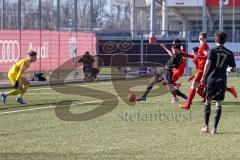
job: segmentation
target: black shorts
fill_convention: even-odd
[[[206,97],[208,100],[223,101],[225,97],[226,85],[226,80],[224,79],[213,79],[209,81],[208,80],[208,84],[207,82],[205,93]]]

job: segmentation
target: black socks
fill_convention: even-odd
[[[215,112],[214,123],[214,129],[217,129],[218,124],[221,117],[222,110],[222,106],[218,106]]]
[[[189,98],[183,93],[177,89],[174,89],[172,92],[172,93],[185,99],[186,100]]]
[[[153,87],[153,85],[148,85],[146,89],[146,90],[142,96],[142,97],[146,97],[149,93]]]
[[[209,124],[209,120],[211,113],[211,104],[207,103],[209,104],[205,104],[204,109],[204,114],[205,126],[208,126]]]

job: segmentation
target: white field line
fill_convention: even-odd
[[[76,86],[80,86],[85,87],[92,86],[107,85],[112,84],[112,81],[108,82],[100,83],[102,82],[94,84],[88,84],[80,85],[82,84],[77,85],[73,85],[71,84],[69,85]],[[30,87],[29,91],[35,91],[44,90],[48,90],[53,89],[49,86],[47,87],[35,88],[31,89]],[[117,83],[132,82],[137,82],[135,81],[128,80],[126,81],[118,82],[114,82]],[[191,82],[188,84],[182,84],[182,86],[191,86],[192,83]],[[230,83],[227,85],[232,86],[239,86],[239,84],[232,84]],[[68,86],[56,86],[53,88],[63,88]],[[143,81],[147,81],[145,80],[138,80],[139,82]]]
[[[73,86],[80,86],[85,87],[92,86],[107,85],[112,84],[112,82],[108,82],[104,83],[91,84],[79,85],[74,85],[70,84]],[[37,90],[35,91],[42,90],[49,90],[53,88],[49,87],[46,87],[44,88],[37,88],[29,89],[31,91]],[[239,86],[239,84],[234,84],[228,83],[228,86]],[[193,84],[191,83],[187,84],[183,84],[180,86],[188,86],[189,86],[189,87]],[[131,82],[135,82],[136,84],[136,81],[123,81],[121,82],[114,82],[117,83]],[[55,88],[63,88],[68,86],[58,86]],[[146,81],[144,80],[140,80],[137,82]],[[158,85],[157,83],[156,85]],[[147,86],[147,83],[146,84]]]
[[[50,106],[35,108],[27,109],[19,110],[11,111],[1,112],[0,115],[5,115],[10,114],[23,112],[34,111],[39,110],[50,109],[58,107],[62,107],[67,106],[69,105],[62,105],[58,106],[50,105]],[[99,103],[105,101],[107,101],[118,100],[122,98],[117,98],[115,99],[99,100],[86,102],[76,103],[72,104],[71,106],[77,105],[81,105],[95,103]]]
[[[27,109],[23,110],[9,111],[5,112],[1,112],[0,115],[4,115],[14,113],[24,112],[38,110],[48,109],[57,107],[57,106],[49,105],[51,106],[42,107],[38,108]],[[112,80],[111,82],[104,83],[94,84],[78,85],[76,86],[90,86],[99,85],[108,84],[112,84]],[[79,105],[93,103],[101,102],[104,100],[98,100],[100,101],[95,101],[85,102],[73,104],[74,105]],[[48,88],[44,88],[32,89],[30,90],[38,90],[51,89],[49,86]],[[232,86],[237,86],[240,84],[229,84]],[[130,82],[132,81],[124,81],[122,82],[115,82],[117,83]],[[106,101],[117,100],[115,99],[110,99],[106,100],[103,101]],[[60,106],[58,106],[58,107],[63,107],[64,105]],[[65,86],[58,86],[61,87],[67,87]],[[138,80],[141,81],[146,81],[144,80]],[[122,98],[118,98],[116,99],[120,99]],[[48,94],[50,93],[45,93]],[[52,93],[55,94],[57,93]]]
[[[85,87],[92,86],[107,85],[112,84],[112,80],[111,82],[105,82],[103,83],[99,82],[101,83],[92,84],[88,84],[80,85],[82,84],[76,85],[71,84],[69,85],[76,86],[80,86]],[[39,88],[28,89],[31,91],[38,90],[47,90],[52,89],[50,86],[49,87]],[[116,82],[113,83],[119,83],[132,82],[132,83],[137,81],[133,81],[127,80],[128,81]],[[58,88],[63,88],[68,86],[55,86],[54,89],[55,87]],[[147,81],[145,80],[138,80],[138,82],[143,81]]]
[[[50,106],[35,108],[21,110],[11,111],[4,112],[0,112],[0,115],[4,115],[14,113],[25,112],[30,111],[41,110],[45,109],[49,109],[57,107],[57,106],[56,106],[50,105]],[[85,102],[73,104],[72,106],[75,105],[89,104],[90,103],[102,102],[103,100],[100,100],[99,101],[95,101]],[[106,83],[94,84],[78,85],[79,86],[88,86],[97,85],[108,84],[112,84],[112,82],[108,82]],[[38,90],[53,89],[49,87],[48,88],[44,88],[30,89],[33,90]],[[115,99],[107,99],[109,100],[104,100],[105,101],[117,100]],[[119,83],[127,82],[129,81],[124,81],[122,82],[116,82]],[[62,87],[67,87],[65,86],[59,86]],[[59,107],[64,107],[62,106],[58,106]],[[44,94],[48,94],[50,93],[46,93]],[[120,99],[122,98],[118,98],[116,99]],[[58,93],[56,92],[57,93],[52,93],[54,94]],[[33,92],[32,94],[34,94]],[[37,94],[39,94],[38,92]]]

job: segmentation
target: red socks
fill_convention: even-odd
[[[187,101],[187,105],[190,106],[194,97],[195,97],[196,91],[196,89],[190,89],[189,96]]]

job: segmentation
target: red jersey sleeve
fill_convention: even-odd
[[[186,57],[189,58],[193,59],[194,57],[194,56],[189,54],[186,52],[182,50],[180,50],[180,53]]]
[[[203,55],[205,56],[198,56],[199,59],[207,59],[208,57],[208,55]]]

